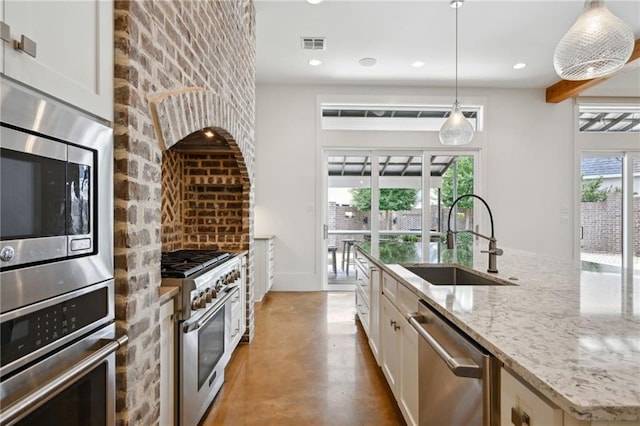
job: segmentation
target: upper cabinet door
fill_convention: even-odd
[[[104,0],[58,1],[5,0],[3,21],[10,26],[13,43],[24,41],[23,51],[8,43],[4,43],[4,71],[6,75],[82,109],[108,120],[113,121],[113,2]]]

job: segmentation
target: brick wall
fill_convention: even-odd
[[[244,250],[249,248],[249,231],[248,227],[250,184],[242,167],[238,165],[232,153],[208,153],[196,154],[176,153],[168,151],[173,157],[178,157],[179,161],[169,163],[163,161],[163,176],[170,175],[162,189],[162,251],[171,251],[183,248],[200,249],[220,247],[226,250]]]
[[[129,335],[129,345],[117,354],[117,425],[151,425],[159,423],[159,315],[160,255],[163,242],[178,245],[184,235],[182,205],[175,203],[166,227],[161,229],[163,186],[169,179],[180,179],[179,175],[165,178],[162,173],[163,164],[170,162],[169,169],[180,170],[185,159],[165,150],[187,135],[206,127],[213,127],[224,132],[237,164],[245,171],[247,183],[253,181],[255,88],[255,14],[252,0],[221,1],[116,1],[114,6],[115,54],[114,82],[115,86],[114,150],[115,178],[115,240],[116,314],[119,332]],[[243,196],[243,228],[249,233],[241,243],[248,247],[253,233],[253,186],[249,185],[248,193]],[[249,270],[253,268],[253,248],[249,246]],[[250,281],[247,300],[252,303],[252,285]],[[181,194],[171,194],[178,200]]]
[[[622,243],[622,194],[616,192],[608,194],[607,201],[599,202],[584,202],[580,204],[581,212],[581,222],[582,230],[581,249],[586,252],[607,253],[621,253]],[[635,213],[633,223],[634,229],[633,231],[636,236],[640,235],[640,197],[633,197]],[[640,256],[640,238],[635,238],[634,255]]]

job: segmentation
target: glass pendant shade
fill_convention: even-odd
[[[451,114],[441,127],[439,135],[440,140],[443,145],[463,145],[468,144],[472,141],[474,134],[473,126],[471,124],[463,114],[457,101],[456,101],[453,106]]]
[[[633,31],[625,22],[611,13],[604,4],[604,0],[587,0],[582,13],[574,24],[561,40],[556,48],[553,61],[555,70],[560,77],[566,80],[584,80],[607,76],[622,68],[631,56],[635,43]]]

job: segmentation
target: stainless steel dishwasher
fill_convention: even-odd
[[[429,426],[473,426],[477,425],[488,426],[499,426],[499,374],[500,362],[483,348],[479,346],[453,324],[420,299],[419,312],[408,317],[409,321],[419,334],[419,413],[420,425]]]

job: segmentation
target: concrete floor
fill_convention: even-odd
[[[225,372],[226,381],[203,421],[202,426],[225,425],[371,425],[380,426],[405,424],[381,371],[376,364],[360,324],[355,324],[354,292],[269,292],[262,303],[256,303],[256,334],[253,342],[248,345],[240,345],[234,354]]]

